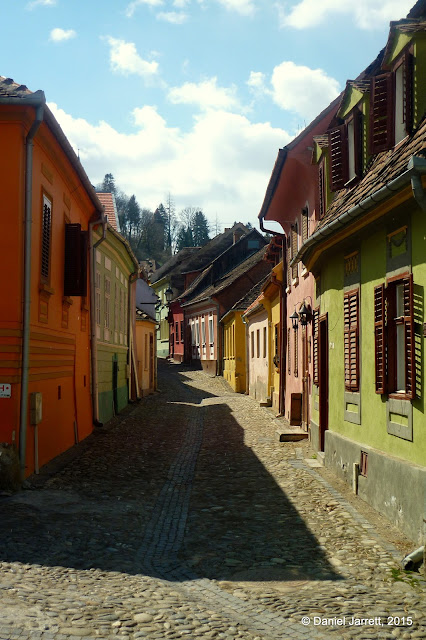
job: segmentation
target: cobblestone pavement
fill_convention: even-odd
[[[165,638],[260,640],[343,638],[426,638],[426,581],[418,574],[399,573],[399,560],[414,546],[323,469],[316,467],[308,443],[279,443],[275,437],[276,422],[272,413],[246,396],[233,393],[221,378],[213,379],[184,367],[160,363],[160,392],[131,409],[30,479],[27,490],[0,499],[0,640],[52,640]]]

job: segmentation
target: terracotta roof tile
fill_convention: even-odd
[[[116,205],[115,197],[113,193],[107,193],[97,192],[96,194],[101,203],[105,208],[105,212],[108,218],[108,222],[115,230],[119,230],[118,217]]]

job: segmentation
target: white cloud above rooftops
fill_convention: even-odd
[[[79,149],[81,161],[93,184],[100,182],[106,173],[112,172],[118,184],[128,195],[135,194],[140,205],[154,209],[171,192],[178,211],[186,206],[200,206],[212,221],[216,215],[226,227],[235,220],[250,221],[255,224],[278,148],[288,143],[291,137],[286,131],[273,127],[268,123],[252,123],[245,116],[221,110],[204,112],[196,116],[189,131],[169,126],[154,106],[146,106],[132,110],[135,131],[130,134],[121,133],[104,121],[92,124],[83,119],[74,118],[54,104],[48,104],[74,148]]]
[[[131,18],[135,12],[138,7],[144,5],[153,7],[160,6],[164,4],[164,0],[135,0],[130,2],[125,9],[125,16]]]
[[[236,94],[236,86],[228,88],[218,86],[216,76],[197,83],[188,82],[179,87],[170,88],[167,98],[173,104],[177,104],[196,105],[200,110],[222,109],[226,110],[239,108],[239,103]]]
[[[178,25],[182,24],[187,21],[188,15],[182,12],[177,12],[171,11],[173,12],[159,12],[156,16],[158,20],[161,20],[169,23]]]
[[[61,28],[53,28],[50,33],[49,40],[56,43],[66,41],[72,39],[76,37],[76,32],[72,29],[65,30]]]
[[[278,10],[281,27],[292,27],[298,29],[312,28],[320,25],[339,14],[344,15],[359,28],[365,30],[371,30],[387,26],[391,20],[395,20],[406,17],[413,4],[413,0],[358,0],[354,2],[350,0],[301,0],[289,9],[285,8],[288,3],[278,2],[276,6]]]
[[[26,7],[28,9],[32,9],[38,6],[48,6],[46,7],[56,6],[57,2],[57,0],[33,0],[27,4]]]

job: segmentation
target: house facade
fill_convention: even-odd
[[[103,424],[122,411],[131,399],[136,399],[139,395],[136,361],[135,333],[136,283],[139,273],[139,265],[129,245],[112,224],[108,223],[105,238],[95,232],[94,263],[95,300],[94,305],[94,327],[96,335],[96,352],[95,356],[97,375],[95,410],[99,422]]]
[[[152,393],[157,389],[157,361],[156,344],[158,325],[156,321],[156,312],[155,308],[158,302],[158,299],[155,293],[144,279],[141,276],[136,283],[136,310],[135,339],[137,355],[137,363],[139,394],[143,397]]]
[[[319,205],[318,168],[312,161],[313,137],[326,131],[338,108],[339,100],[335,100],[303,131],[286,147],[279,150],[259,215],[260,229],[268,231],[268,222],[279,222],[283,232],[276,236],[277,249],[274,270],[283,284],[281,316],[274,325],[279,325],[280,369],[274,372],[275,380],[279,374],[279,390],[274,387],[274,407],[294,425],[302,425],[307,431],[310,421],[310,399],[312,383],[312,323],[302,325],[297,318],[301,308],[306,307],[311,320],[314,288],[314,277],[303,265],[296,263],[290,267],[290,261],[300,247],[314,231],[320,218]]]
[[[313,378],[310,428],[312,445],[324,455],[325,463],[354,488],[360,496],[385,515],[415,541],[423,544],[426,495],[425,367],[424,348],[426,317],[423,301],[426,282],[426,194],[426,120],[425,45],[426,15],[418,15],[392,24],[386,48],[360,79],[347,84],[336,118],[324,136],[315,141],[315,159],[320,177],[321,209],[320,219],[313,235],[302,245],[291,265],[300,260],[316,279],[313,300]]]
[[[90,308],[89,248],[94,228],[105,224],[103,209],[76,155],[48,107],[42,91],[32,92],[10,79],[0,77],[0,140],[2,148],[9,151],[0,158],[0,178],[5,196],[3,230],[0,240],[0,261],[7,276],[3,283],[0,313],[0,441],[15,446],[19,452],[21,480],[68,448],[91,433],[93,426],[91,395]]]

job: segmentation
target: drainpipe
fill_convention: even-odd
[[[29,362],[30,330],[31,292],[31,260],[32,238],[32,193],[33,171],[33,159],[34,137],[43,120],[43,115],[45,102],[43,94],[43,102],[37,105],[35,119],[26,137],[26,162],[25,185],[25,212],[24,235],[24,289],[23,293],[22,348],[20,413],[19,448],[21,482],[25,480],[28,403]]]
[[[244,315],[241,316],[242,321],[245,326],[246,338],[245,342],[246,348],[246,356],[245,360],[246,364],[246,389],[245,391],[246,395],[249,395],[249,376],[250,370],[249,366],[250,348],[250,339],[248,327],[248,323],[244,317]]]
[[[283,275],[282,288],[280,293],[281,301],[281,315],[280,370],[279,408],[279,416],[285,416],[285,378],[286,374],[287,334],[287,296],[286,292],[287,284],[287,238],[286,234],[266,229],[263,224],[264,218],[259,216],[259,225],[261,230],[265,233],[269,233],[281,237],[282,241],[283,271]]]
[[[404,570],[412,570],[417,564],[421,564],[423,562],[425,550],[425,546],[422,546],[405,557],[402,561],[402,566]]]
[[[426,211],[426,195],[423,187],[421,175],[426,174],[426,159],[421,157],[413,156],[410,160],[408,164],[408,170],[414,171],[411,177],[411,184],[414,197],[417,202],[422,210],[422,211]]]
[[[98,383],[97,360],[96,312],[95,288],[96,278],[96,248],[106,239],[107,225],[107,219],[105,214],[102,214],[89,222],[89,238],[90,276],[90,313],[91,335],[91,367],[92,389],[92,404],[93,424],[98,427],[104,426],[99,420],[98,397]],[[94,244],[93,230],[95,226],[102,223],[102,237]]]
[[[141,399],[136,366],[136,346],[135,342],[136,336],[136,329],[134,321],[135,311],[136,305],[133,305],[132,296],[132,286],[139,278],[139,271],[130,274],[128,280],[128,337],[129,335],[128,353],[130,369],[130,376],[129,380],[130,390],[130,399],[136,401]],[[134,366],[135,386],[136,398],[134,399],[131,392],[132,368]],[[130,346],[130,334],[132,337],[132,343]]]

